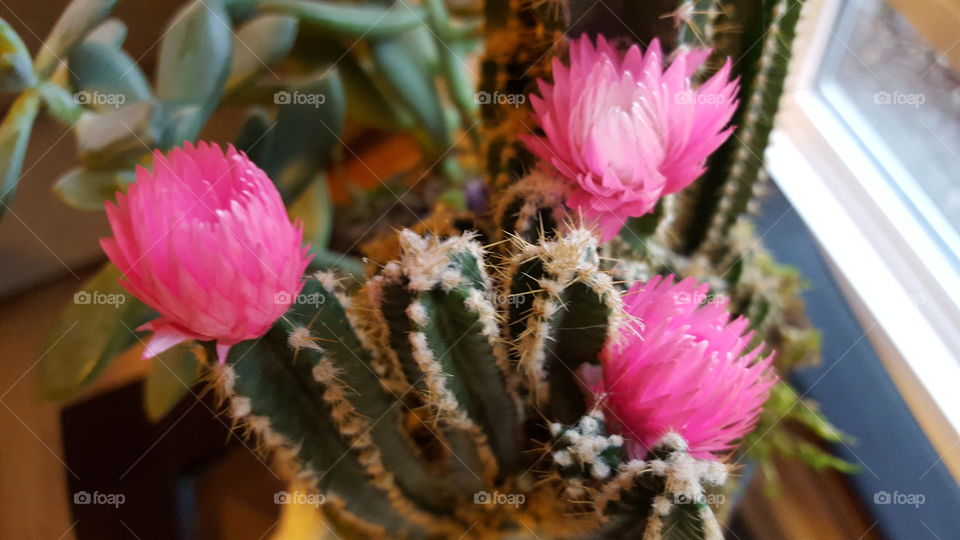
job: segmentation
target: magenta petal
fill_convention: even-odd
[[[771,369],[772,352],[760,360],[761,346],[750,350],[749,321],[744,318],[732,320],[725,300],[713,301],[708,285],[689,277],[675,284],[673,277],[654,276],[648,282],[635,284],[623,297],[626,312],[644,322],[638,333],[628,333],[624,342],[608,346],[602,353],[603,382],[593,392],[606,394],[605,402],[611,423],[620,426],[622,435],[628,439],[628,453],[634,458],[645,459],[645,449],[655,444],[664,433],[675,430],[689,442],[691,455],[704,459],[715,459],[730,451],[741,438],[753,428],[775,378]]]
[[[153,355],[188,337],[232,344],[261,336],[281,317],[290,301],[280,301],[300,291],[303,272],[311,256],[302,244],[303,228],[291,222],[275,184],[243,154],[231,146],[226,148],[202,142],[173,149],[167,155],[154,151],[152,169],[137,167],[136,181],[105,208],[114,237],[101,240],[104,251],[123,274],[122,286],[163,316],[149,325],[156,333],[146,351]]]
[[[520,138],[539,159],[579,188],[572,191],[568,204],[596,217],[606,213],[614,217],[602,221],[611,225],[602,227],[605,240],[616,235],[614,224],[630,216],[640,216],[650,211],[662,195],[681,190],[702,174],[708,156],[730,136],[731,130],[726,128],[736,108],[737,82],[731,82],[729,62],[698,89],[694,89],[691,78],[711,54],[708,49],[696,49],[678,54],[670,66],[665,66],[659,40],[654,40],[644,53],[635,45],[622,53],[600,35],[594,43],[587,35],[570,41],[568,65],[554,58],[554,79],[552,85],[538,80],[541,97],[531,97],[535,118],[545,137],[524,135]]]
[[[151,322],[141,326],[136,330],[153,330],[153,334],[149,339],[145,347],[141,356],[142,359],[149,359],[154,357],[179,344],[192,338],[193,337],[167,324],[154,324]]]
[[[607,214],[600,217],[599,227],[601,231],[601,242],[606,243],[618,235],[626,222],[627,217]]]

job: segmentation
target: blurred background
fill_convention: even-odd
[[[727,533],[730,538],[960,538],[960,278],[960,0],[809,0],[788,87],[767,161],[776,188],[764,200],[756,229],[780,261],[796,265],[811,285],[805,295],[811,320],[823,331],[823,365],[799,372],[794,383],[856,441],[839,445],[835,452],[862,469],[854,477],[786,465],[777,468],[784,490],[770,494],[762,474],[741,471],[748,481]],[[25,159],[17,195],[0,227],[0,538],[267,538],[278,532],[280,512],[272,497],[284,485],[245,441],[233,433],[218,404],[197,385],[159,422],[149,420],[141,407],[147,366],[132,354],[112,364],[94,385],[66,403],[41,398],[38,364],[49,351],[47,335],[61,308],[104,259],[96,240],[108,233],[103,213],[81,212],[63,204],[51,190],[54,181],[77,163],[74,137],[68,127],[40,115]],[[114,13],[129,26],[125,49],[148,74],[153,72],[164,24],[182,4],[179,0],[124,1]],[[67,4],[65,0],[0,0],[0,13],[34,54]],[[348,126],[346,170],[359,170],[410,159],[411,141],[400,138],[384,140]],[[236,132],[241,119],[225,110],[203,131],[206,139]],[[124,493],[127,502],[118,506],[84,504],[84,495],[96,493]]]

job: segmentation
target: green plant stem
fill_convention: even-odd
[[[425,5],[428,23],[436,40],[438,52],[440,56],[440,70],[450,96],[459,114],[461,126],[468,135],[475,150],[479,151],[481,143],[479,131],[471,129],[477,116],[477,105],[474,99],[474,89],[465,70],[465,64],[452,48],[457,46],[455,36],[457,32],[452,25],[443,0],[426,0]]]

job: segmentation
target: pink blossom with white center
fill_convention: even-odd
[[[697,88],[693,88],[691,77],[709,56],[710,50],[696,49],[678,52],[666,68],[659,42],[655,39],[644,53],[635,44],[625,52],[618,51],[600,35],[595,46],[588,36],[570,42],[569,66],[555,58],[553,62],[553,84],[538,81],[541,97],[530,97],[536,120],[546,136],[520,135],[530,150],[559,175],[570,181],[574,189],[566,202],[569,207],[579,209],[585,216],[597,220],[605,242],[617,234],[628,217],[648,214],[662,195],[674,193],[686,187],[704,172],[706,160],[734,131],[728,124],[736,108],[737,82],[729,80],[731,67],[729,59],[715,74]]]
[[[624,343],[608,345],[601,355],[602,377],[584,372],[596,399],[602,399],[609,421],[627,441],[630,458],[644,459],[649,449],[670,431],[678,433],[688,442],[690,455],[702,459],[715,459],[734,449],[737,441],[755,426],[761,409],[776,378],[771,369],[773,353],[761,358],[762,345],[751,349],[752,332],[747,331],[750,321],[742,316],[730,321],[727,298],[717,299],[711,296],[708,286],[689,277],[675,284],[672,277],[655,276],[646,283],[635,284],[624,296],[626,312],[639,321],[636,334],[628,337]]]
[[[291,223],[278,190],[262,170],[230,145],[225,152],[217,145],[200,142],[196,147],[188,143],[164,155],[157,150],[153,156],[153,172],[139,166],[126,194],[118,193],[116,203],[106,202],[107,215],[114,237],[101,239],[101,247],[121,272],[121,285],[161,315],[137,329],[154,331],[142,354],[148,359],[188,339],[216,340],[219,360],[223,363],[232,344],[264,335],[283,314],[303,287],[302,276],[311,257],[303,244],[302,226]]]

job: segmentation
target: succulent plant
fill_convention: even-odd
[[[722,0],[622,2],[604,12],[578,0],[488,0],[482,4],[486,42],[474,96],[465,55],[480,33],[475,2],[341,2],[286,0],[197,0],[186,4],[164,36],[153,85],[121,48],[126,28],[108,16],[114,1],[74,0],[34,61],[10,26],[0,25],[4,56],[0,90],[20,93],[0,128],[3,211],[16,184],[31,127],[42,106],[75,129],[81,165],[60,178],[55,189],[72,205],[96,210],[132,181],[132,170],[153,148],[168,149],[196,139],[211,117],[229,105],[248,109],[235,143],[274,181],[286,204],[317,204],[307,215],[315,269],[291,307],[263,337],[233,344],[225,363],[204,368],[235,420],[287,471],[326,498],[322,508],[333,527],[350,535],[417,538],[538,534],[582,538],[720,538],[721,526],[714,514],[731,465],[693,458],[680,434],[670,432],[642,459],[628,459],[622,435],[613,431],[575,373],[599,360],[600,350],[636,330],[620,304],[627,285],[663,272],[696,277],[730,298],[734,313],[749,315],[758,340],[777,346],[781,373],[817,359],[818,339],[803,315],[799,278],[767,257],[744,219],[764,179],[762,159],[782,87],[801,0]],[[617,238],[603,247],[566,201],[570,186],[543,168],[517,136],[535,131],[527,98],[566,49],[567,37],[613,25],[619,42],[659,40],[667,54],[679,47],[713,46],[714,52],[703,79],[728,56],[740,81],[734,136],[711,157],[705,175],[682,192],[662,198],[652,214],[630,219]],[[333,227],[325,174],[338,157],[345,122],[414,136],[423,155],[414,177],[437,176],[445,181],[432,215],[413,215],[421,224],[366,244],[368,277],[358,259],[326,251]],[[151,309],[132,298],[121,308],[67,313],[65,326],[83,318],[68,354],[46,354],[42,366],[47,393],[62,398],[89,384],[119,353],[135,344]],[[773,454],[794,454],[818,466],[847,467],[813,445],[800,446],[779,421],[781,414],[833,442],[842,437],[821,415],[805,411],[786,382],[773,387],[773,411],[761,417],[760,431],[774,435],[748,444],[745,458],[768,461]],[[146,389],[164,397],[150,415],[161,416],[184,394],[161,389],[191,385],[199,375],[199,349],[184,346],[164,354],[185,366],[182,380],[151,376]],[[463,181],[469,171],[485,177],[486,195],[466,212]],[[108,265],[84,288],[117,293],[117,271]],[[76,100],[99,93],[116,97],[114,104]],[[297,93],[325,97],[321,106],[292,99]],[[390,204],[404,202],[384,181]]]
[[[401,230],[399,254],[351,295],[333,271],[312,275],[293,306],[264,338],[236,344],[224,365],[215,367],[212,379],[234,418],[278,458],[283,469],[294,471],[323,494],[333,523],[346,523],[365,534],[384,533],[391,537],[482,536],[498,531],[544,528],[551,534],[610,536],[613,531],[670,518],[674,507],[692,511],[706,527],[718,527],[709,507],[698,502],[706,485],[723,484],[726,466],[717,461],[701,462],[685,454],[683,441],[674,435],[653,462],[627,462],[619,436],[603,437],[603,418],[587,409],[574,372],[584,363],[596,363],[600,349],[628,329],[619,294],[609,274],[601,271],[596,239],[590,231],[573,228],[533,243],[516,238],[499,254],[485,249],[471,232],[444,238]],[[651,515],[643,503],[656,499]]]
[[[460,193],[463,171],[448,149],[457,139],[456,130],[472,125],[477,110],[463,57],[476,41],[479,14],[470,5],[452,15],[440,0],[411,5],[401,1],[356,3],[291,0],[186,0],[158,37],[156,72],[150,77],[124,49],[127,28],[121,20],[110,17],[117,0],[72,0],[33,58],[10,24],[0,20],[0,47],[6,60],[0,68],[0,92],[19,94],[0,126],[0,217],[13,201],[34,122],[43,111],[74,131],[79,164],[59,177],[53,189],[71,207],[94,212],[131,182],[134,166],[148,161],[152,149],[166,150],[197,139],[213,117],[243,113],[243,126],[229,136],[276,181],[288,205],[312,187],[326,192],[326,169],[341,161],[346,122],[381,133],[413,135],[422,156],[417,173],[445,178],[450,193]]]

